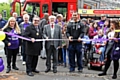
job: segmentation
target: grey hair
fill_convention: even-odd
[[[33,21],[34,19],[35,18],[39,18],[40,21],[40,17],[36,15],[33,17]]]
[[[31,17],[27,14],[24,14],[23,17],[24,20],[26,16],[28,18],[29,18]]]

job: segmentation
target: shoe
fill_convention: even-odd
[[[64,63],[64,67],[67,67],[66,63]]]
[[[37,70],[32,70],[34,71],[32,72],[39,73],[39,71]]]
[[[46,69],[45,72],[46,73],[50,71],[50,69]]]
[[[6,73],[8,73],[12,70],[10,68],[7,68]]]
[[[75,70],[71,70],[69,71],[70,73],[75,72]]]
[[[15,65],[13,68],[15,70],[19,70],[19,67],[18,69]]]
[[[103,76],[107,74],[105,73],[102,73],[98,74],[98,76]]]
[[[55,69],[53,69],[53,73],[57,73],[57,70]]]
[[[22,64],[25,65],[26,63],[27,62],[23,61]]]
[[[113,75],[112,78],[112,79],[116,79],[117,77],[117,75]]]
[[[82,73],[84,71],[82,70],[78,70],[78,72]]]
[[[33,76],[35,75],[31,72],[27,73],[28,76]]]

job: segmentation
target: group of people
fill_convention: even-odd
[[[9,18],[9,19],[5,25],[0,28],[5,32],[8,32],[13,34],[22,36],[29,39],[25,40],[9,35],[6,34],[6,37],[4,41],[5,45],[5,52],[7,56],[7,69],[6,73],[9,73],[11,70],[11,61],[12,63],[12,68],[16,70],[20,70],[19,69],[16,64],[16,59],[19,52],[20,47],[21,45],[21,52],[23,60],[23,64],[26,64],[26,72],[28,76],[33,76],[35,75],[31,72],[39,73],[40,72],[36,69],[39,55],[43,58],[46,58],[46,68],[45,72],[47,73],[47,72],[51,71],[51,59],[53,62],[53,73],[57,73],[57,66],[60,65],[64,65],[65,68],[67,65],[66,57],[68,52],[68,58],[69,72],[74,72],[76,67],[76,61],[75,61],[77,58],[77,64],[78,72],[82,72],[83,70],[83,58],[85,53],[82,52],[83,43],[84,44],[88,43],[87,42],[86,40],[84,41],[83,39],[107,39],[109,40],[103,40],[97,41],[99,40],[94,40],[89,42],[89,50],[90,50],[92,46],[90,45],[95,45],[96,43],[100,43],[101,45],[98,52],[101,55],[99,59],[100,63],[104,63],[105,58],[107,58],[105,64],[105,68],[103,72],[103,73],[97,75],[101,76],[106,75],[111,62],[113,59],[114,65],[114,72],[112,78],[115,79],[117,78],[117,73],[119,66],[119,60],[120,56],[114,56],[115,51],[116,52],[120,52],[120,48],[119,43],[120,45],[120,40],[116,38],[120,38],[120,33],[114,31],[120,29],[119,21],[117,20],[112,20],[108,19],[105,15],[101,15],[101,20],[94,20],[90,18],[86,19],[85,18],[81,19],[80,18],[78,13],[74,12],[70,21],[66,22],[63,21],[63,17],[61,14],[57,14],[56,16],[45,13],[43,18],[41,20],[36,14],[34,17],[31,22],[30,20],[30,16],[26,13],[23,14],[22,19],[20,22],[16,17],[17,13],[13,13],[13,16]],[[37,39],[45,39],[42,41],[37,41]],[[44,47],[44,50],[42,54],[41,53],[41,52]]]

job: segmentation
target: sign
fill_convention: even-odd
[[[120,14],[120,10],[99,10],[95,9],[97,10],[89,9],[79,9],[78,12],[80,14]]]

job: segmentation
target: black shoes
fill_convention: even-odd
[[[57,70],[55,69],[53,69],[53,73],[57,73]]]
[[[98,76],[103,76],[107,74],[103,72],[103,73],[98,74]]]
[[[27,75],[32,77],[33,76],[35,75],[31,72],[28,72]]]
[[[75,70],[71,70],[69,71],[70,73],[75,72]]]
[[[45,72],[46,73],[50,71],[52,69],[46,69]]]
[[[117,75],[113,75],[112,78],[112,79],[116,79],[117,77]]]
[[[8,73],[12,70],[10,68],[7,68],[6,73]]]
[[[83,71],[82,69],[77,71],[80,73],[84,72]]]
[[[15,66],[11,67],[15,70],[19,70],[20,69]]]
[[[39,71],[37,70],[32,70],[34,71],[32,72],[39,73]]]

